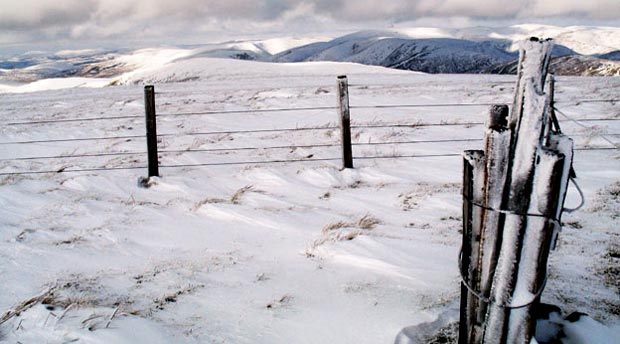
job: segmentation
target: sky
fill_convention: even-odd
[[[21,50],[147,46],[161,44],[193,44],[252,38],[266,38],[285,35],[314,35],[346,33],[363,29],[383,29],[398,25],[442,27],[464,27],[482,25],[498,26],[525,23],[546,23],[564,26],[583,25],[620,26],[620,0],[255,0],[86,0],[0,0],[0,51]]]

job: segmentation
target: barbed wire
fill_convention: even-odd
[[[169,117],[192,116],[206,116],[210,115],[233,114],[262,113],[269,113],[303,111],[328,110],[334,110],[337,108],[334,106],[325,106],[321,107],[310,107],[288,108],[255,109],[226,110],[216,111],[218,110],[209,111],[191,112],[169,113],[158,114],[157,117]]]
[[[158,153],[163,154],[202,153],[208,152],[239,151],[283,149],[298,149],[317,148],[340,147],[341,143],[320,143],[322,144],[265,146],[253,147],[226,147],[222,148],[186,149],[169,150],[165,149],[158,150]],[[0,158],[0,161],[26,161],[31,160],[64,159],[90,157],[117,156],[146,155],[147,151],[140,151],[138,152],[132,151],[130,152],[107,152],[95,153],[73,154],[65,154],[46,156],[18,157],[10,158]],[[461,142],[479,142],[484,140],[484,138],[459,138],[455,139],[436,139],[420,140],[398,141],[370,142],[354,142],[351,146],[372,146],[410,144],[438,143]],[[589,134],[566,134],[573,137],[592,136]],[[611,136],[618,136],[620,133],[607,135]]]
[[[163,118],[168,117],[201,116],[232,114],[265,113],[292,112],[299,111],[299,112],[323,110],[336,110],[337,106],[321,106],[317,107],[280,108],[264,109],[255,109],[221,110],[189,112],[169,113],[158,114],[157,117]],[[11,126],[28,125],[51,124],[94,121],[132,119],[140,119],[145,117],[140,115],[127,115],[123,116],[107,116],[95,117],[73,118],[65,118],[41,120],[34,120],[18,122],[5,122],[4,125]],[[422,108],[445,107],[455,107],[459,106],[476,107],[491,106],[499,103],[446,103],[414,104],[397,104],[375,105],[356,105],[350,106],[350,109],[381,109],[404,108]],[[588,99],[579,101],[561,100],[555,101],[556,104],[566,104],[578,106],[585,103],[594,103],[609,102],[611,103],[620,102],[620,99]]]
[[[341,160],[341,158],[301,158],[297,159],[286,159],[259,161],[216,162],[210,163],[183,164],[169,165],[159,165],[160,168],[182,168],[195,167],[218,166],[243,165],[255,165],[268,164],[285,163],[323,161],[334,161]],[[39,174],[57,173],[74,173],[85,172],[108,171],[146,169],[148,166],[131,166],[129,167],[109,167],[91,168],[71,169],[63,168],[54,170],[32,171],[0,172],[0,176]],[[358,156],[352,159],[357,160],[390,159],[411,158],[423,158],[446,157],[451,157],[462,156],[462,153],[443,153],[441,154],[413,154],[366,156]],[[574,149],[577,151],[597,151],[618,150],[618,148],[606,147],[582,147]]]
[[[338,147],[341,145],[338,143],[331,143],[327,144],[322,144],[300,145],[286,145],[274,146],[252,147],[242,147],[220,148],[193,149],[175,150],[159,150],[158,153],[185,153],[208,152],[233,151],[258,150],[281,149],[315,148],[332,147]]]
[[[56,139],[36,140],[16,141],[4,142],[0,142],[0,145],[8,145],[23,144],[44,143],[67,142],[89,141],[106,140],[128,139],[141,138],[145,138],[145,135],[126,135],[122,136],[97,137],[82,138],[78,138]]]
[[[564,117],[569,121],[574,123],[584,128],[591,130],[593,130],[593,128],[587,126],[580,122],[585,122],[588,120],[574,119],[567,115],[562,111],[558,109],[554,106],[553,109],[558,113]],[[598,136],[610,144],[614,147],[618,148],[620,146],[619,145],[615,143],[604,135],[600,133],[594,132],[593,131],[594,136]]]
[[[468,106],[477,106],[479,107],[496,105],[498,103],[454,103],[442,104],[438,103],[436,104],[403,104],[381,105],[364,105],[350,106],[350,109],[378,109],[401,108],[420,108],[443,107]]]
[[[174,133],[157,134],[157,137],[167,137],[192,136],[216,135],[235,134],[240,134],[263,133],[297,131],[307,131],[330,130],[339,129],[339,127],[331,126],[322,126],[320,127],[308,127],[286,128],[262,129],[235,130],[223,131],[194,132]]]
[[[72,158],[94,157],[113,156],[141,155],[145,155],[148,153],[145,151],[143,152],[114,152],[92,153],[79,154],[65,155],[43,156],[26,157],[6,158],[0,158],[0,161],[16,161],[39,160],[53,159]]]
[[[583,103],[596,103],[607,102],[611,103],[620,102],[620,99],[587,99],[583,100],[571,101],[567,100],[563,101],[564,100],[554,101],[554,103],[558,104],[572,104],[577,106]]]
[[[129,167],[103,167],[89,168],[71,169],[67,169],[63,168],[55,170],[33,171],[6,172],[1,172],[0,176],[23,175],[41,174],[56,173],[54,174],[67,173],[95,172],[104,171],[112,171],[127,170],[146,169],[148,166],[133,166]]]
[[[45,120],[38,120],[19,122],[10,122],[4,124],[10,126],[26,125],[49,124],[63,123],[78,122],[83,122],[105,120],[132,119],[144,118],[144,116],[134,115],[128,115],[124,116],[111,116],[97,117],[75,118],[64,118]]]
[[[171,133],[158,134],[157,137],[171,137],[194,136],[218,135],[235,134],[245,134],[262,133],[308,131],[335,130],[340,128],[337,126],[331,126],[328,124],[323,126],[309,127],[282,128],[264,129],[249,129],[221,131],[193,132]],[[477,126],[484,125],[484,122],[458,122],[452,123],[448,122],[430,123],[413,123],[409,124],[403,123],[361,124],[352,124],[351,129],[370,129],[393,128],[412,128],[427,127],[450,126]],[[32,144],[39,143],[76,142],[86,141],[112,140],[145,138],[145,135],[122,135],[120,136],[94,137],[78,138],[31,140],[0,142],[0,145]],[[586,129],[594,129],[579,122],[591,122],[620,121],[620,118],[586,118],[574,119],[567,116],[561,111],[556,108],[556,111],[568,119],[559,122],[573,122]],[[597,136],[605,137],[603,135],[594,133]],[[611,136],[617,134],[607,134]],[[615,144],[609,141],[609,143]]]

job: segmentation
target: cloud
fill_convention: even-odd
[[[288,34],[293,30],[321,30],[340,27],[361,27],[383,22],[412,22],[431,18],[440,24],[450,22],[451,18],[459,18],[463,22],[470,20],[526,20],[540,18],[572,18],[591,21],[604,20],[620,23],[620,0],[375,0],[156,0],[0,0],[0,30],[4,31],[5,40],[8,32],[14,32],[15,39],[45,40],[49,41],[65,39],[155,39],[163,37],[186,37],[194,35],[238,35],[283,30]]]
[[[82,22],[89,19],[91,9],[96,0],[64,0],[60,1],[38,0],[21,0],[17,1],[5,0],[0,0],[0,29],[26,30],[32,28],[44,28],[62,23],[64,25],[70,25],[76,23]]]

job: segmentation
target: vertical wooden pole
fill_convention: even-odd
[[[155,95],[154,86],[150,85],[144,87],[145,101],[146,131],[147,141],[148,163],[148,177],[159,176],[158,162],[157,141],[156,120]]]
[[[508,105],[495,105],[491,107],[486,126],[485,141],[486,170],[484,184],[483,205],[490,209],[501,209],[502,195],[506,178],[511,135],[507,127],[507,121],[509,110]],[[474,287],[479,291],[481,295],[488,299],[490,295],[491,286],[501,243],[501,235],[505,216],[497,211],[485,210],[481,232],[480,247],[480,258],[478,264],[480,268],[480,277]],[[478,300],[477,321],[482,330],[478,332],[472,343],[481,343],[486,321],[488,303],[483,300]]]
[[[491,299],[495,300],[489,306],[483,344],[528,344],[533,334],[532,323],[527,320],[529,310],[527,302],[533,302],[525,296],[533,294],[527,283],[535,267],[528,263],[529,256],[536,250],[528,240],[533,238],[541,228],[533,224],[539,219],[525,214],[538,214],[538,212],[530,212],[536,167],[537,161],[548,123],[549,98],[547,94],[543,94],[552,45],[552,41],[533,38],[524,42],[521,49],[521,55],[515,99],[508,123],[508,128],[512,134],[506,179],[501,210],[511,211],[511,215],[505,217],[501,234],[501,244],[492,283]],[[519,305],[524,307],[515,307],[515,303]]]
[[[472,219],[472,208],[471,203],[463,200],[463,224],[462,243],[460,267],[462,276],[467,276],[469,267],[471,263],[471,259]],[[469,344],[469,341],[471,325],[469,313],[469,304],[470,296],[469,291],[464,282],[461,282],[460,313],[459,329],[458,344]],[[464,199],[471,198],[473,193],[473,167],[468,158],[470,151],[465,151],[463,161],[463,186],[462,193]]]
[[[483,184],[486,161],[484,152],[480,150],[464,151],[463,188],[463,235],[461,265],[461,273],[465,280],[461,287],[461,323],[459,331],[459,344],[472,343],[471,338],[476,338],[481,331],[481,327],[477,320],[476,314],[478,303],[477,295],[471,294],[465,283],[475,286],[480,274],[479,264],[481,231],[483,214],[483,209],[473,205],[482,203],[483,197]]]
[[[342,150],[343,168],[353,168],[353,160],[351,142],[350,119],[349,94],[348,93],[348,81],[346,76],[342,75],[337,77],[338,103],[338,109],[340,120]]]
[[[459,344],[528,344],[535,332],[535,322],[530,311],[539,301],[547,276],[546,270],[550,248],[554,238],[555,227],[561,214],[572,161],[572,140],[559,133],[559,127],[553,115],[554,78],[545,83],[552,44],[549,40],[530,39],[524,43],[521,52],[516,95],[509,117],[507,106],[494,106],[491,110],[485,137],[485,151],[481,154],[486,166],[480,167],[474,151],[465,151],[464,187],[462,275],[467,284],[461,287],[461,323],[459,333]]]

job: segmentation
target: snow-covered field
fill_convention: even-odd
[[[0,94],[0,282],[0,309],[1,313],[51,287],[55,290],[45,301],[0,325],[0,340],[16,343],[392,343],[402,329],[436,319],[441,313],[456,321],[459,293],[457,258],[461,237],[461,159],[458,155],[391,159],[355,159],[356,169],[340,170],[339,147],[198,152],[182,153],[178,150],[325,144],[337,143],[339,132],[334,129],[244,134],[182,135],[193,132],[337,126],[336,109],[281,112],[224,113],[205,116],[171,116],[176,113],[277,108],[336,107],[335,76],[349,75],[353,125],[442,123],[446,126],[353,129],[354,156],[458,154],[465,149],[482,149],[481,141],[439,142],[379,145],[369,143],[422,140],[477,139],[483,136],[483,126],[457,123],[485,121],[487,106],[355,109],[355,106],[397,104],[512,103],[514,76],[430,75],[350,64],[327,63],[277,64],[198,58],[131,72],[119,78],[122,86]],[[588,201],[582,210],[566,215],[558,249],[552,253],[549,282],[542,301],[560,306],[566,312],[583,311],[618,333],[620,329],[619,258],[620,252],[620,153],[617,149],[576,151],[574,168]],[[160,153],[162,166],[251,161],[336,158],[329,161],[161,168],[161,175],[150,188],[138,188],[137,181],[147,169],[13,175],[9,172],[145,166],[146,154],[27,160],[10,160],[25,157],[145,151],[143,137],[110,140],[5,144],[18,141],[144,135],[143,118],[13,125],[7,123],[88,117],[143,116],[143,82],[156,84],[158,114],[158,133],[172,135],[161,137],[160,150],[177,151]],[[620,143],[620,107],[612,102],[578,103],[585,99],[618,99],[619,78],[559,78],[556,95],[558,109],[571,117],[609,120],[561,122],[563,130],[574,138],[577,148],[612,148]],[[567,207],[579,204],[577,192],[570,190]]]

